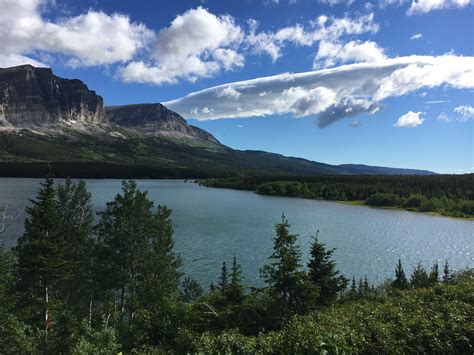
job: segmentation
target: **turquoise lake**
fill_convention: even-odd
[[[455,270],[474,266],[474,221],[446,218],[411,212],[347,205],[333,202],[291,198],[262,196],[246,191],[208,188],[180,180],[137,180],[139,188],[147,191],[156,204],[164,204],[173,210],[172,216],[176,251],[180,253],[184,261],[182,271],[199,281],[205,288],[218,278],[222,261],[231,262],[234,254],[242,265],[246,283],[252,286],[262,285],[258,272],[271,253],[275,226],[284,212],[290,223],[292,232],[298,234],[304,263],[308,260],[311,237],[319,230],[319,235],[329,248],[337,248],[334,254],[340,272],[348,277],[360,278],[366,275],[372,283],[379,284],[392,275],[397,259],[401,259],[408,273],[419,260],[428,268],[436,261],[443,265],[446,259]],[[6,216],[12,216],[12,221],[7,217],[7,228],[0,236],[7,248],[15,245],[16,239],[22,233],[25,216],[23,209],[36,194],[40,179],[0,178],[0,203],[1,211],[8,205]],[[92,195],[94,211],[103,210],[107,201],[111,201],[121,188],[121,180],[100,180],[86,179],[87,186]]]

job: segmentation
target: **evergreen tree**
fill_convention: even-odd
[[[435,284],[439,282],[439,269],[438,262],[437,262],[434,264],[433,265],[429,275],[429,284],[431,285]]]
[[[370,288],[367,275],[365,275],[364,279],[363,290],[364,296],[367,296],[369,294],[370,290]]]
[[[421,263],[422,262],[418,262],[411,276],[410,283],[410,284],[413,288],[417,288],[426,287],[429,285],[429,277],[425,269]]]
[[[0,318],[1,320],[5,319],[12,306],[11,288],[13,281],[12,269],[13,265],[13,257],[11,253],[6,250],[2,244],[0,244]],[[0,328],[2,323],[0,320]]]
[[[98,269],[103,270],[102,283],[106,290],[110,290],[114,298],[118,300],[118,321],[122,334],[125,339],[133,335],[126,347],[130,348],[135,342],[147,342],[151,344],[158,344],[176,335],[176,327],[179,323],[175,318],[180,316],[178,305],[180,296],[178,285],[180,276],[177,270],[181,263],[180,257],[173,252],[174,244],[172,236],[171,210],[163,206],[159,206],[154,211],[154,204],[148,197],[146,192],[141,192],[134,181],[123,181],[122,186],[122,194],[117,195],[113,201],[108,203],[105,211],[99,213],[100,219],[97,229],[101,249]]]
[[[189,277],[185,277],[185,278],[182,284],[182,297],[183,301],[187,303],[191,303],[195,301],[200,297],[202,296],[203,292],[203,291],[199,283]]]
[[[133,336],[135,345],[146,342],[152,345],[156,345],[172,341],[176,338],[181,321],[184,316],[180,301],[181,295],[179,288],[179,280],[181,276],[177,269],[182,265],[181,257],[174,252],[173,230],[171,219],[171,210],[163,206],[159,206],[149,219],[150,227],[147,236],[146,248],[142,250],[143,260],[137,266],[136,275],[131,284],[131,300],[128,312],[128,332]]]
[[[231,302],[236,304],[241,302],[243,298],[244,294],[244,288],[242,284],[242,276],[241,266],[237,262],[236,256],[234,254],[231,272],[230,281],[228,292],[228,297]]]
[[[31,201],[31,206],[26,209],[28,216],[25,222],[25,231],[18,241],[15,251],[17,257],[15,266],[17,301],[23,318],[38,326],[50,328],[56,316],[55,311],[61,302],[65,301],[59,293],[63,280],[67,278],[69,261],[67,259],[68,247],[65,243],[60,226],[60,216],[58,211],[53,178],[49,176],[42,182],[36,199]]]
[[[349,280],[343,276],[336,269],[336,264],[332,257],[333,254],[336,249],[326,249],[325,244],[318,241],[318,236],[316,236],[311,247],[311,258],[308,264],[308,273],[309,279],[313,284],[319,288],[319,294],[318,303],[322,305],[326,305],[334,301],[339,293],[344,290],[345,290],[349,282]]]
[[[350,290],[350,295],[353,297],[357,296],[357,286],[355,278],[355,276],[353,276]]]
[[[442,279],[443,283],[448,283],[452,281],[453,277],[452,273],[447,260],[446,261],[443,270],[443,277]]]
[[[298,309],[298,302],[304,291],[305,276],[301,269],[300,259],[301,253],[296,243],[298,235],[290,234],[289,229],[290,225],[283,214],[281,223],[275,225],[276,233],[274,240],[273,252],[269,259],[271,262],[263,267],[261,271],[264,281],[270,286],[272,291],[284,314],[290,311],[294,311]]]
[[[395,270],[395,279],[392,283],[392,287],[400,289],[407,289],[409,284],[408,283],[407,279],[404,272],[401,260],[399,259],[398,263]]]
[[[94,296],[93,285],[95,275],[94,266],[94,253],[95,241],[93,237],[93,215],[91,201],[91,194],[87,192],[85,183],[81,180],[77,184],[72,182],[68,177],[64,185],[59,185],[57,189],[57,206],[60,219],[60,226],[59,227],[64,243],[68,246],[65,257],[67,262],[64,266],[66,273],[66,278],[62,280],[61,289],[68,307],[73,309],[75,314],[80,318],[90,317],[89,313]]]
[[[220,289],[224,295],[227,291],[228,283],[228,274],[226,264],[227,263],[223,262],[221,270],[221,272],[218,285]]]

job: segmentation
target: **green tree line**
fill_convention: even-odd
[[[459,175],[400,176],[321,176],[307,177],[271,178],[239,176],[235,177],[207,179],[198,181],[205,186],[251,190],[263,195],[281,196],[340,201],[358,201],[371,206],[382,207],[393,207],[422,212],[434,212],[448,216],[473,218],[474,214],[474,174]]]
[[[369,284],[367,277],[352,282],[338,272],[333,256],[334,251],[319,240],[318,232],[314,236],[307,265],[303,265],[297,235],[291,233],[290,224],[284,215],[276,226],[272,253],[260,271],[266,287],[248,288],[242,275],[242,268],[236,257],[224,261],[215,281],[206,293],[196,281],[180,273],[181,258],[174,250],[171,210],[164,206],[156,206],[134,181],[123,181],[121,191],[98,215],[98,221],[94,223],[90,196],[84,182],[67,179],[64,184],[56,186],[52,178],[47,176],[27,211],[24,232],[12,252],[0,247],[0,353],[85,354],[139,353],[146,354],[176,353],[307,352],[448,352],[471,353],[473,344],[473,271],[453,273],[447,262],[441,272],[436,264],[428,271],[419,263],[410,277],[406,276],[401,261],[396,265],[394,279],[378,287]]]

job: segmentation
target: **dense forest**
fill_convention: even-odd
[[[217,187],[250,190],[263,195],[281,196],[340,201],[351,201],[377,207],[392,207],[415,211],[437,213],[448,216],[467,218],[474,218],[474,174],[466,174],[464,175],[401,176],[346,176],[342,175],[330,176],[297,177],[281,178],[240,176],[228,178],[218,178],[199,180],[200,184],[209,187]]]
[[[131,181],[124,181],[121,193],[100,212],[96,224],[92,213],[91,198],[83,181],[75,183],[68,179],[63,185],[58,185],[49,177],[44,180],[28,211],[24,232],[11,252],[0,246],[0,354],[34,353],[111,354],[120,352],[142,354],[183,353],[302,353],[307,352],[354,353],[472,353],[474,341],[474,270],[453,272],[446,261],[441,271],[436,263],[428,269],[418,263],[411,276],[405,274],[401,260],[396,266],[393,279],[375,287],[364,278],[350,280],[340,274],[332,257],[334,250],[329,248],[315,234],[311,248],[311,257],[307,265],[303,265],[296,235],[291,233],[291,226],[284,216],[275,227],[273,252],[260,272],[266,286],[262,288],[247,288],[238,259],[223,260],[221,270],[216,270],[216,280],[205,293],[202,286],[179,271],[183,261],[174,251],[171,210],[164,206],[157,206]]]

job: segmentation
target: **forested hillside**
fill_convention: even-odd
[[[474,341],[474,274],[472,270],[453,272],[446,260],[441,270],[437,262],[427,270],[420,262],[410,276],[405,274],[401,260],[396,266],[393,279],[382,285],[371,285],[363,275],[354,275],[351,280],[340,274],[332,257],[334,251],[314,236],[308,264],[303,266],[297,236],[284,216],[275,226],[274,247],[261,271],[265,288],[247,288],[238,259],[223,260],[222,269],[216,271],[216,282],[210,285],[201,285],[178,271],[184,262],[174,250],[171,210],[164,206],[157,206],[131,181],[124,181],[122,191],[100,212],[96,224],[92,214],[91,197],[83,182],[75,183],[68,179],[63,185],[56,186],[52,178],[46,178],[27,212],[25,231],[11,252],[0,246],[0,354],[45,353],[102,354],[125,353],[150,354],[175,353],[239,353],[243,352],[288,353],[318,352],[393,353],[472,353]]]

